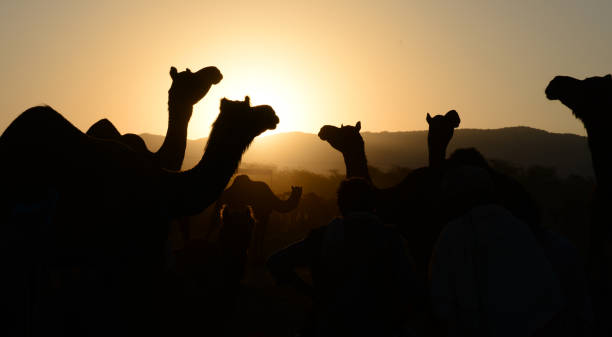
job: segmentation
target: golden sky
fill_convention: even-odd
[[[108,118],[123,132],[165,134],[167,122],[167,91],[171,83],[168,73],[171,66],[196,70],[209,65],[217,66],[225,76],[196,107],[189,129],[189,139],[206,136],[217,113],[220,97],[240,99],[249,94],[254,104],[271,104],[280,118],[279,131],[317,132],[323,124],[353,123],[360,119],[365,131],[426,130],[425,113],[439,114],[455,108],[461,115],[463,128],[495,128],[507,126],[526,125],[551,131],[584,134],[581,124],[560,103],[546,101],[544,90],[549,80],[558,74],[581,77],[612,73],[612,1],[324,1],[25,1],[9,0],[0,2],[0,65],[2,72],[0,96],[0,132],[21,112],[32,105],[50,104],[83,131],[100,118]]]

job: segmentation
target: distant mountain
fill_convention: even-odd
[[[527,127],[510,127],[499,129],[457,129],[449,147],[447,155],[458,148],[475,147],[488,159],[501,159],[523,167],[535,166],[554,167],[561,176],[575,174],[592,178],[593,172],[586,137],[570,134],[558,134]],[[320,173],[332,170],[344,171],[344,163],[341,154],[333,149],[314,134],[291,132],[258,137],[242,159],[245,165],[255,164],[274,167],[278,169],[301,169]],[[414,168],[427,165],[427,131],[409,131],[407,132],[362,132],[369,164],[385,170],[396,166]],[[193,167],[201,157],[206,142],[206,138],[195,140],[189,140],[184,164],[184,168]],[[160,147],[164,137],[156,135],[145,134],[141,135],[149,147],[154,150]]]

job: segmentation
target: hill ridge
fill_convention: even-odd
[[[463,128],[457,129],[448,149],[448,155],[457,148],[476,147],[488,159],[501,159],[522,167],[538,166],[553,167],[562,176],[573,174],[589,177],[593,176],[589,151],[586,137],[570,133],[556,133],[527,126],[514,126],[494,129],[483,129]],[[341,155],[315,134],[297,131],[260,136],[244,155],[243,165],[261,165],[274,167],[278,169],[301,169],[321,173],[333,170],[344,171],[344,163]],[[427,130],[414,130],[410,131],[380,131],[376,132],[366,131],[362,132],[369,164],[385,170],[395,167],[403,167],[416,168],[427,164],[427,145],[426,140]],[[207,137],[189,140],[183,168],[190,168],[200,159]],[[157,150],[163,141],[163,136],[145,133],[141,135],[151,150]]]

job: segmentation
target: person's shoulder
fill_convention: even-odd
[[[339,225],[342,223],[342,219],[337,217],[333,219],[330,223],[311,229],[307,237],[309,239],[318,239],[322,238],[330,227],[334,227]]]
[[[322,235],[326,230],[328,227],[328,225],[322,225],[322,226],[311,229],[311,230],[308,235],[308,237],[314,237]]]
[[[554,231],[548,229],[544,231],[544,248],[560,256],[564,256],[565,260],[578,260],[578,253],[577,249],[571,241],[564,236]]]
[[[384,231],[394,235],[401,235],[401,233],[397,225],[396,224],[388,223],[384,223],[383,222],[382,227]]]
[[[358,211],[360,212],[351,212],[342,218],[338,218],[341,222],[345,222],[352,225],[362,225],[360,226],[366,225],[371,226],[382,227],[383,223],[379,216],[372,212]]]
[[[395,241],[400,239],[403,238],[403,237],[396,225],[390,224],[381,224],[377,229],[376,231],[380,234],[381,237],[388,241]]]

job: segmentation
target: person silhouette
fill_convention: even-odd
[[[370,182],[363,178],[351,178],[341,182],[337,195],[337,202],[342,216],[334,219],[327,225],[313,230],[306,238],[272,255],[266,264],[279,285],[290,285],[307,295],[313,297],[314,303],[313,323],[305,335],[318,336],[390,336],[406,333],[406,323],[410,313],[410,307],[418,293],[412,260],[405,244],[399,233],[384,225],[374,213],[374,189]],[[301,279],[294,269],[299,267],[309,268],[312,276],[312,285]]]
[[[513,214],[501,204],[494,180],[485,168],[466,165],[454,168],[445,174],[442,181],[443,208],[451,220],[441,233],[433,253],[430,268],[432,306],[435,313],[447,327],[449,336],[542,336],[554,329],[555,319],[563,307],[562,285],[554,268],[528,225]]]

